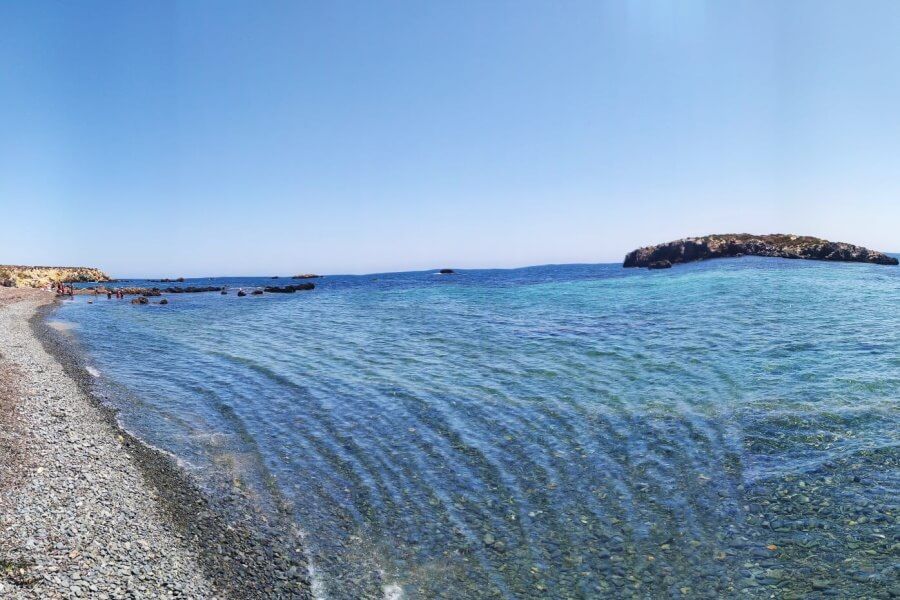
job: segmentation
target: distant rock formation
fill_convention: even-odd
[[[82,295],[89,294],[101,294],[114,291],[119,291],[126,295],[141,295],[151,297],[159,296],[164,293],[169,294],[196,293],[222,291],[226,288],[222,286],[191,286],[159,288],[155,287],[131,287],[109,288],[98,286],[76,290],[76,294]]]
[[[439,272],[441,274],[447,275],[448,274],[454,274],[455,272],[453,269],[445,268],[444,269],[440,269]]]
[[[83,267],[57,267],[0,265],[0,287],[38,288],[61,282],[65,283],[78,282],[103,282],[110,281],[109,276],[99,269]]]
[[[315,274],[300,274],[292,276],[293,279],[304,279],[319,278],[323,277],[323,276]]]
[[[221,286],[186,286],[184,287],[169,287],[162,290],[165,293],[173,294],[182,293],[196,293],[222,291],[225,287]]]
[[[303,291],[315,289],[315,284],[311,283],[304,283],[302,284],[289,285],[280,287],[276,286],[268,286],[264,288],[264,292],[275,293],[293,293],[297,291]]]
[[[870,263],[884,265],[898,265],[898,259],[885,254],[847,243],[829,241],[814,237],[779,234],[763,235],[741,234],[723,234],[692,238],[688,238],[635,250],[626,255],[623,266],[628,267],[668,268],[675,264],[715,258],[736,257],[747,255],[814,260]]]

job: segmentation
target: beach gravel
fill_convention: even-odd
[[[199,565],[195,553],[161,512],[156,490],[148,485],[131,455],[122,448],[124,441],[32,333],[28,322],[39,306],[52,300],[50,293],[0,290],[0,429],[0,598],[215,598],[216,594]]]

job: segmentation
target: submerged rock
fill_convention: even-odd
[[[673,264],[716,258],[737,257],[745,255],[830,261],[859,262],[886,265],[898,265],[898,259],[876,251],[846,243],[829,241],[814,237],[779,234],[764,235],[740,234],[725,234],[683,239],[658,245],[639,248],[626,255],[623,267],[667,268]]]
[[[149,302],[148,298],[144,296],[140,296],[140,297],[132,299],[131,302],[133,304],[137,304],[144,305],[149,304]]]
[[[254,290],[250,293],[253,295],[261,295],[264,293],[263,290],[260,290],[256,289],[258,290]]]
[[[169,303],[167,299],[164,298],[159,301],[160,306],[161,305],[166,305]]]

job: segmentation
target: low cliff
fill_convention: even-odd
[[[685,239],[637,249],[626,255],[623,267],[666,268],[675,264],[715,258],[735,257],[747,255],[796,259],[871,263],[885,265],[898,265],[898,259],[862,247],[840,242],[833,242],[814,237],[779,234],[763,235],[739,234],[724,234]]]
[[[56,267],[0,265],[0,286],[9,287],[29,287],[34,288],[43,287],[60,282],[110,281],[109,277],[99,269],[82,267]]]

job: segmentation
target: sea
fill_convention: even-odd
[[[550,265],[508,270],[431,271],[321,277],[312,291],[239,297],[236,291],[296,283],[288,277],[201,278],[173,284],[131,279],[116,286],[220,285],[227,293],[167,294],[167,306],[83,295],[62,303],[50,318],[64,325],[98,380],[123,391],[108,397],[124,426],[151,445],[171,453],[200,483],[225,480],[252,492],[261,506],[286,506],[302,534],[319,596],[330,598],[501,598],[898,597],[900,586],[900,267],[745,257],[692,263],[661,271],[622,268],[619,264]]]

